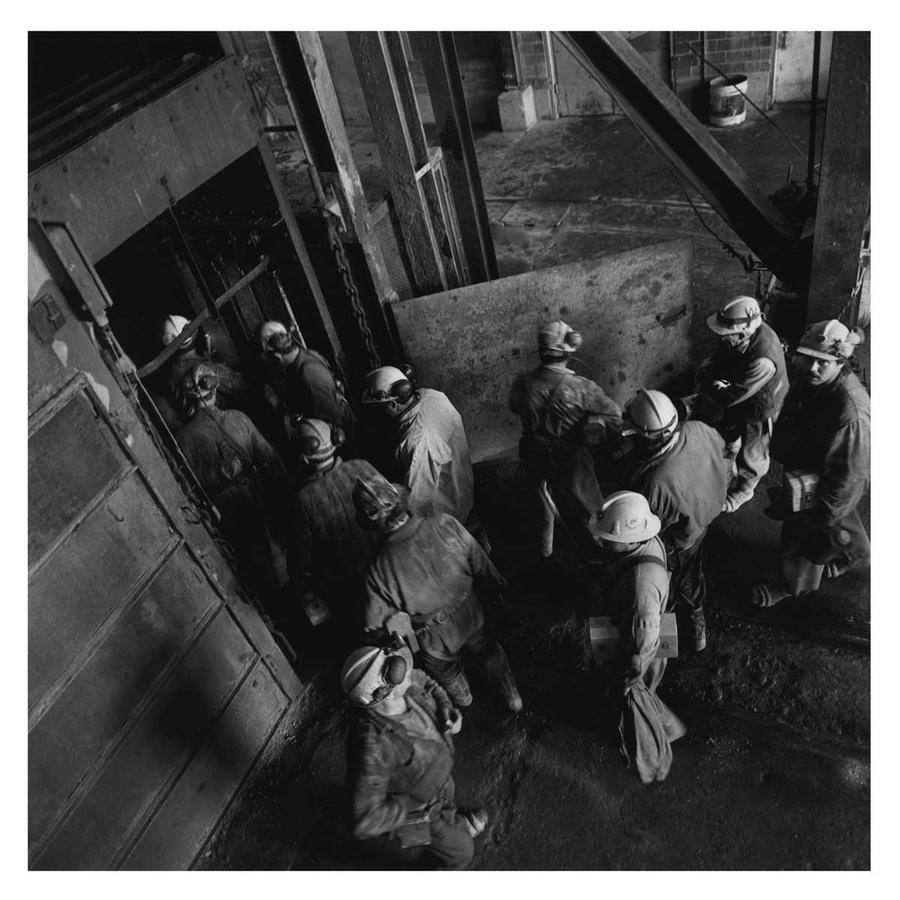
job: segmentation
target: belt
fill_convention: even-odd
[[[413,629],[415,634],[418,635],[427,631],[433,626],[440,625],[449,620],[454,612],[465,602],[472,597],[471,592],[466,592],[454,603],[451,606],[443,608],[425,620],[420,624],[413,622]]]

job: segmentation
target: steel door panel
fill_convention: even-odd
[[[87,399],[81,394],[76,394],[29,438],[28,478],[29,520],[29,565],[33,564],[79,517],[83,510],[130,464],[124,454],[96,424],[95,417]]]
[[[218,821],[230,798],[238,788],[241,779],[263,748],[287,705],[287,701],[265,668],[257,664],[157,812],[153,820],[122,863],[122,868],[144,870],[179,869],[189,867],[212,830],[210,823]]]
[[[183,548],[170,558],[143,592],[104,633],[94,651],[29,732],[29,783],[31,799],[29,841],[37,840],[54,809],[61,805],[102,753],[115,741],[120,731],[137,712],[136,708],[190,643],[202,621],[220,602],[187,552]],[[60,756],[66,758],[66,766],[58,765]]]
[[[158,801],[178,778],[185,763],[203,746],[206,752],[221,753],[225,759],[231,751],[208,734],[223,708],[229,709],[236,690],[258,657],[227,613],[222,608],[164,683],[143,714],[89,782],[72,811],[36,861],[42,869],[99,869],[113,867],[117,854],[153,812]]]
[[[507,410],[510,385],[517,372],[537,365],[536,334],[540,322],[560,317],[585,337],[574,371],[591,376],[620,406],[641,386],[658,387],[690,367],[689,329],[693,308],[691,288],[692,242],[682,240],[535,271],[427,296],[394,302],[391,307],[408,360],[414,367],[418,384],[446,392],[465,422],[473,462],[514,455],[520,431],[519,419]]]
[[[561,116],[579,116],[611,114],[615,112],[615,105],[612,95],[592,77],[565,46],[554,36],[552,40],[556,69],[556,75],[559,99],[559,112]]]
[[[159,556],[176,538],[173,527],[158,506],[145,503],[146,488],[138,474],[133,472],[94,510],[35,573],[29,582],[29,638],[28,675],[29,709],[44,695],[78,655],[107,618],[160,561]]]

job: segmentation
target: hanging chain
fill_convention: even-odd
[[[370,370],[381,366],[381,359],[362,304],[343,245],[327,210],[323,210],[328,237],[329,246],[334,255],[337,267],[343,283],[344,291],[350,302],[351,310],[362,337],[368,357]]]

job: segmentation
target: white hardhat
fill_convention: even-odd
[[[288,353],[294,344],[294,339],[285,325],[278,321],[266,321],[259,326],[257,333],[257,339],[262,352],[269,352]]]
[[[365,404],[380,404],[393,403],[403,406],[410,400],[414,392],[414,386],[406,374],[398,368],[391,366],[385,366],[374,369],[366,375],[366,385],[361,400]]]
[[[583,343],[582,336],[561,320],[555,320],[538,327],[538,345],[540,353],[548,353],[563,354],[574,353]]]
[[[733,334],[753,333],[760,325],[762,321],[760,308],[756,298],[742,295],[733,298],[718,310],[707,318],[707,325],[712,331],[721,336]]]
[[[629,491],[620,491],[612,494],[605,499],[594,520],[590,524],[591,533],[596,537],[619,543],[637,543],[649,540],[658,534],[661,529],[661,521],[650,509],[648,502],[644,496],[638,493]]]
[[[352,652],[344,662],[341,672],[341,686],[344,693],[353,704],[367,707],[376,705],[384,701],[404,679],[412,666],[412,653],[406,645],[395,649],[386,649],[370,646],[364,646]]]
[[[625,426],[621,432],[622,436],[637,435],[646,438],[667,438],[675,432],[678,424],[678,416],[676,408],[667,395],[660,391],[641,389],[626,405],[623,411],[623,422]]]
[[[829,360],[841,360],[849,358],[854,353],[854,347],[862,343],[862,334],[857,331],[852,331],[837,320],[829,320],[811,324],[804,333],[796,349],[796,353]]]
[[[161,332],[161,338],[163,345],[167,346],[180,335],[184,328],[190,324],[188,319],[180,315],[172,314],[165,317],[163,321]],[[195,335],[191,335],[189,339],[182,345],[183,349],[188,349],[193,346]]]

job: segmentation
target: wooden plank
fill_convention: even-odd
[[[168,870],[189,868],[259,754],[263,749],[288,704],[264,666],[257,664],[215,725],[120,866],[130,870]]]
[[[161,796],[169,790],[204,739],[257,657],[224,609],[213,620],[155,694],[138,721],[93,778],[40,855],[33,862],[33,869],[103,869],[111,867],[120,849],[128,845]],[[227,757],[228,750],[217,743],[213,747]]]
[[[318,31],[295,32],[304,61],[310,83],[316,99],[324,131],[329,144],[338,181],[346,201],[354,231],[362,249],[379,299],[382,303],[392,299],[393,289],[384,261],[380,245],[372,233],[367,222],[368,208],[329,68]],[[316,163],[322,170],[322,160]]]
[[[831,66],[831,76],[825,122],[813,248],[813,257],[807,308],[807,321],[817,321],[839,317],[855,286],[861,241],[866,221],[870,188],[870,108],[871,78],[870,34],[866,32],[834,32]]]
[[[128,460],[96,426],[94,415],[86,398],[78,393],[30,436],[28,462],[28,498],[29,506],[28,543],[29,565],[37,560],[61,534],[77,520],[86,506],[120,473],[128,467]]]
[[[348,37],[376,136],[403,238],[409,257],[414,290],[420,294],[446,289],[447,283],[439,249],[424,195],[415,173],[428,159],[417,160],[409,127],[404,117],[400,92],[384,32],[348,32]]]
[[[572,368],[592,378],[621,406],[639,387],[659,388],[691,367],[689,333],[693,305],[691,289],[692,242],[682,240],[535,271],[391,305],[400,335],[419,384],[446,392],[464,420],[473,461],[513,456],[520,432],[520,420],[506,409],[510,385],[518,371],[538,365],[536,335],[540,323],[560,317],[585,337]]]
[[[414,32],[410,37],[423,66],[437,129],[438,140],[443,150],[443,162],[460,231],[470,283],[497,278],[498,269],[466,102],[453,35],[448,32]]]
[[[169,560],[138,600],[116,621],[78,673],[29,732],[29,842],[35,842],[74,788],[100,756],[120,738],[120,733],[157,680],[185,648],[208,611],[220,603],[184,548]]]
[[[36,573],[29,583],[28,624],[29,643],[28,662],[29,709],[35,704],[78,654],[94,633],[147,573],[172,538],[173,532],[166,518],[155,504],[148,503],[146,489],[137,474],[132,474],[96,509]]]

